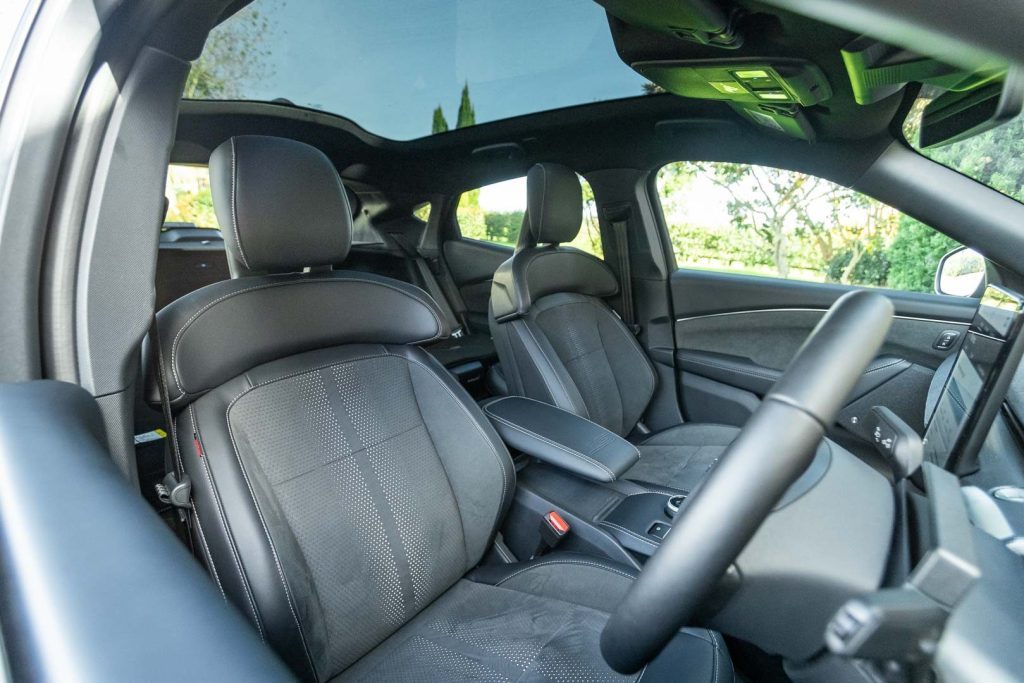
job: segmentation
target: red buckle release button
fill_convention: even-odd
[[[570,526],[561,516],[557,511],[551,511],[544,515],[544,518],[550,528],[561,537],[570,531]]]

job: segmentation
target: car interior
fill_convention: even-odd
[[[827,0],[455,0],[352,2],[277,0],[17,0],[0,65],[0,523],[0,670],[6,680],[741,681],[798,682],[1021,681],[1024,672],[1024,258],[1024,6],[1001,3]]]

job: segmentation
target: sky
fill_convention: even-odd
[[[257,0],[241,12],[260,11],[268,20],[268,74],[258,82],[243,82],[238,86],[247,99],[266,100],[283,97],[299,105],[314,107],[349,117],[373,133],[395,139],[411,139],[429,134],[434,107],[441,106],[450,125],[454,126],[462,87],[468,82],[478,123],[529,113],[607,99],[641,95],[644,79],[623,63],[614,50],[604,10],[591,0]],[[227,30],[235,16],[219,30]]]

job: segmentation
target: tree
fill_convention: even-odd
[[[186,81],[183,97],[193,99],[229,99],[240,98],[244,93],[242,86],[247,82],[266,79],[273,72],[268,60],[271,42],[266,40],[271,28],[268,16],[251,5],[218,26],[210,33],[201,55],[192,65]]]
[[[929,292],[933,291],[935,274],[941,257],[949,251],[959,246],[956,241],[907,216],[902,216],[899,221],[899,227],[896,235],[888,249],[890,264],[887,286],[903,290]]]
[[[753,233],[770,252],[772,261],[779,276],[785,278],[790,275],[790,228],[802,217],[806,218],[805,209],[828,192],[819,187],[823,182],[818,178],[779,169],[734,163],[717,163],[712,165],[697,164],[698,169],[717,185],[727,191],[730,197],[728,207],[734,224],[739,230]],[[804,228],[809,229],[814,221],[803,220]]]
[[[435,108],[433,115],[433,119],[431,133],[435,134],[449,131],[449,126],[444,114],[441,106],[440,105]]]
[[[462,90],[460,104],[458,110],[456,128],[462,128],[472,126],[476,124],[475,111],[470,97],[468,83],[467,81]]]

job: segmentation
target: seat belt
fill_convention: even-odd
[[[623,321],[635,334],[639,334],[640,328],[636,320],[632,290],[631,263],[630,259],[628,229],[628,221],[631,211],[631,204],[620,204],[605,207],[603,211],[605,218],[610,225],[615,239],[618,258],[618,266],[620,285],[622,316]]]
[[[156,485],[157,496],[160,501],[176,508],[183,523],[189,526],[188,510],[192,508],[191,495],[191,479],[179,466],[181,462],[168,392],[162,354],[155,313],[153,314],[149,335],[156,353],[156,366],[155,371],[163,416],[168,434],[167,444],[164,450],[165,460],[164,466],[165,474],[162,481]]]
[[[461,323],[464,330],[468,331],[471,329],[468,322],[467,313],[467,308],[456,283],[447,265],[441,256],[439,255],[429,262],[440,282],[441,286],[448,298],[449,302],[452,306],[455,314]]]
[[[451,331],[451,337],[458,338],[464,336],[465,332],[463,324],[452,309],[446,295],[426,260],[417,250],[404,243],[404,236],[400,233],[389,233],[393,240],[398,246],[406,257],[413,263],[428,292],[441,310]]]

